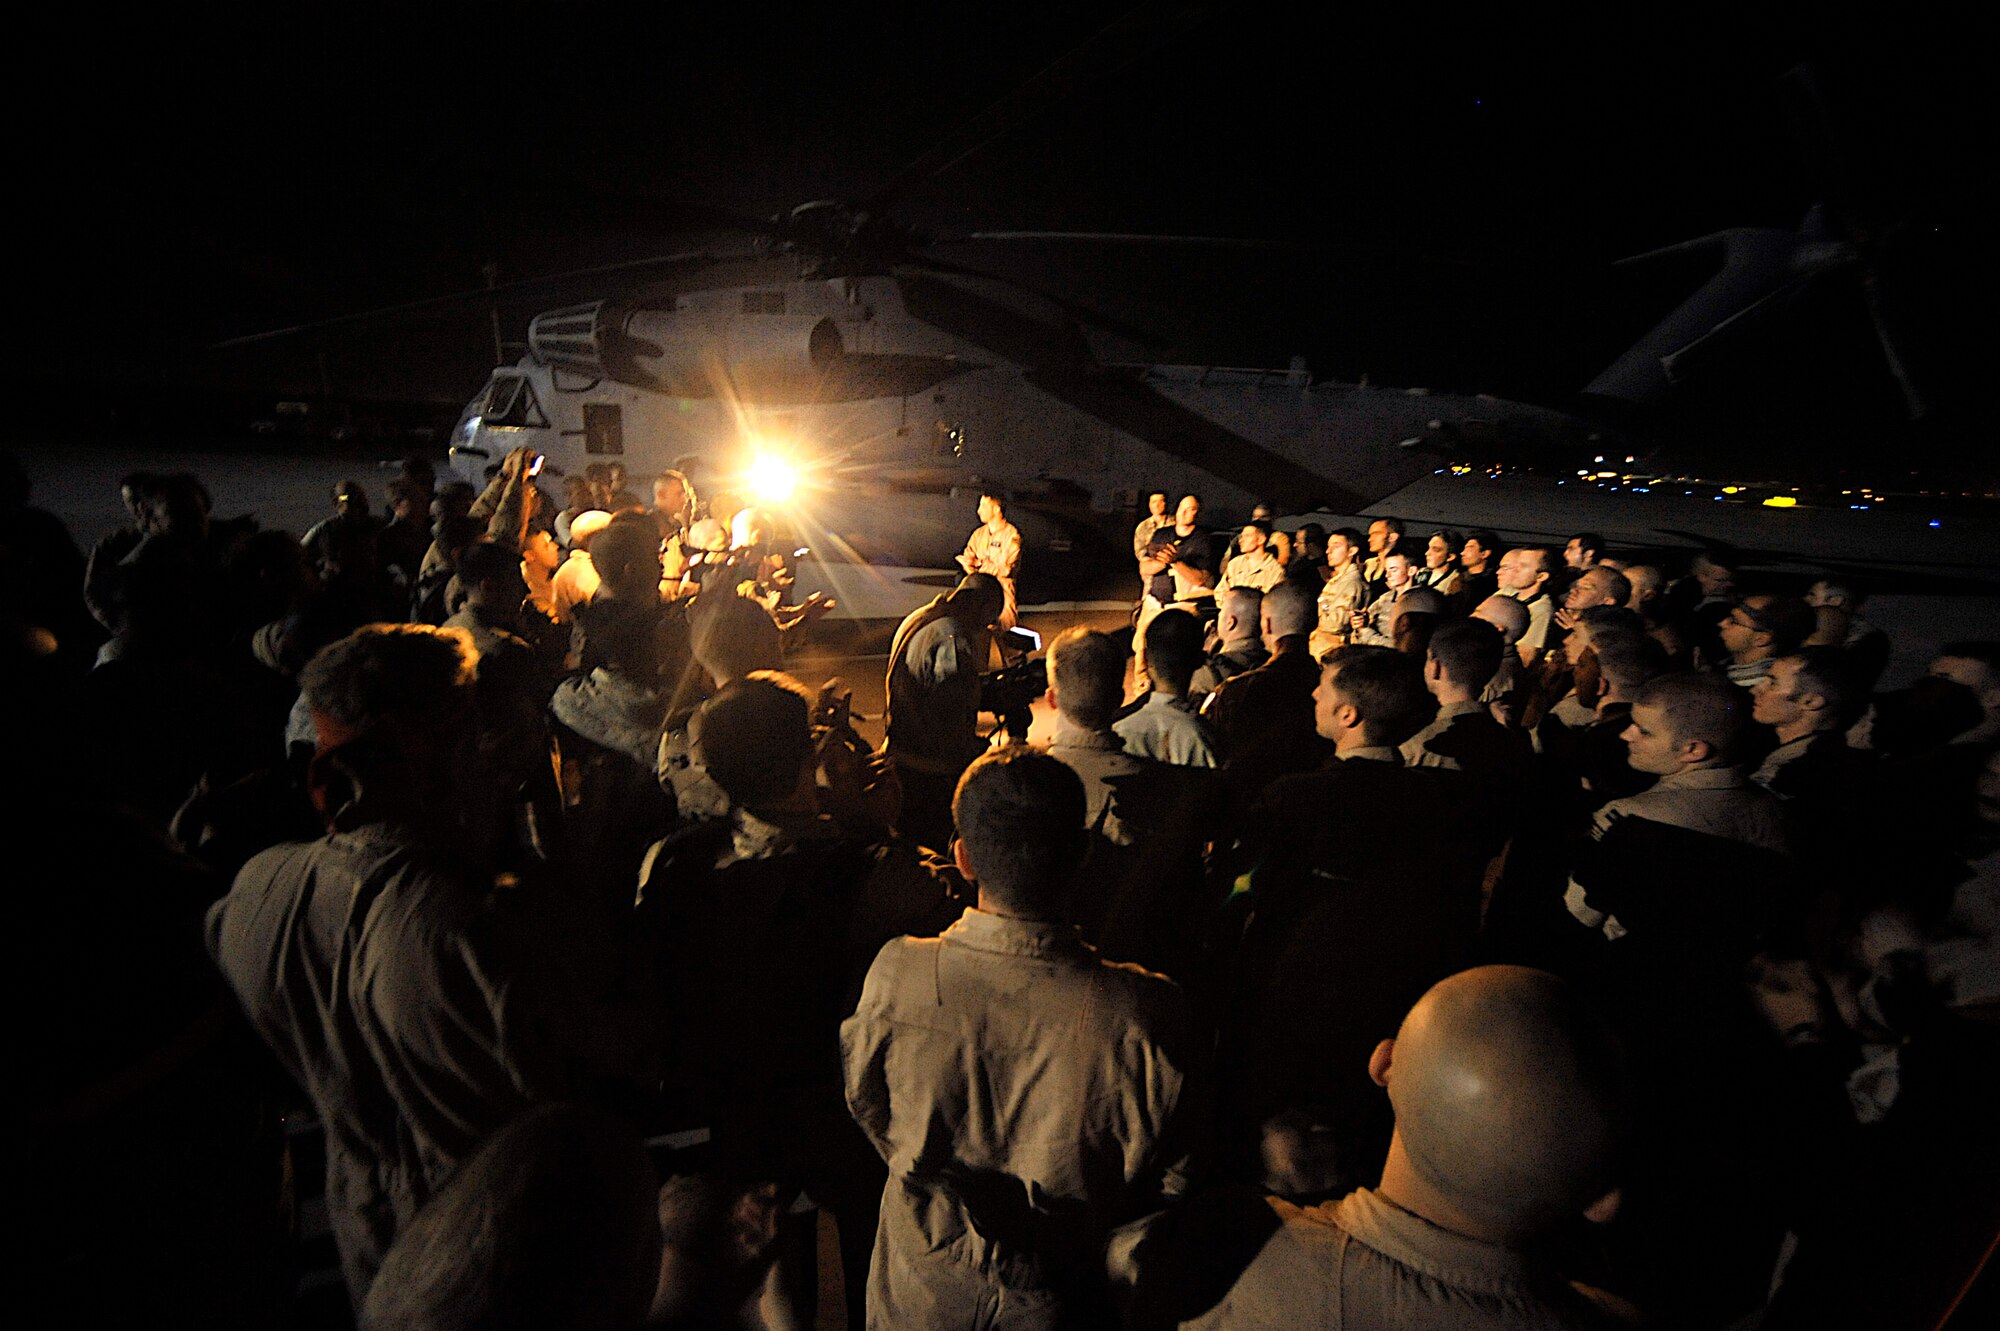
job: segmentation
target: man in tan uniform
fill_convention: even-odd
[[[1570,987],[1552,975],[1520,967],[1492,966],[1462,972],[1432,987],[1370,1059],[1370,1077],[1387,1090],[1396,1124],[1380,1187],[1307,1209],[1280,1200],[1196,1207],[1122,1230],[1111,1246],[1112,1275],[1133,1293],[1128,1324],[1236,1331],[1310,1327],[1411,1331],[1559,1331],[1607,1324],[1596,1296],[1569,1284],[1530,1254],[1541,1236],[1578,1214],[1602,1222],[1617,1210],[1613,1171],[1624,1094],[1621,1058],[1607,1030]]]
[[[358,1307],[394,1237],[482,1139],[538,1098],[560,1098],[576,1089],[560,1012],[525,946],[517,909],[529,888],[495,893],[453,827],[472,716],[471,660],[460,635],[422,627],[378,625],[358,632],[316,655],[300,681],[315,720],[319,746],[309,781],[331,831],[322,840],[275,846],[249,861],[207,919],[208,947],[254,1028],[310,1097],[327,1135],[327,1211],[350,1292]]]
[[[1183,1185],[1170,1142],[1190,1052],[1188,1008],[1179,989],[1161,976],[1103,960],[1059,920],[1062,897],[1085,847],[1083,790],[1076,774],[1047,754],[1016,746],[984,755],[968,769],[955,798],[957,866],[978,887],[978,904],[939,938],[893,940],[876,957],[856,1012],[841,1028],[848,1106],[889,1166],[867,1295],[869,1328],[1045,1328],[1105,1325],[1101,1253],[1109,1231]]]

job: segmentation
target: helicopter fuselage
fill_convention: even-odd
[[[510,450],[524,445],[547,456],[553,474],[580,473],[591,463],[618,461],[640,483],[671,467],[693,474],[704,489],[744,490],[757,459],[777,457],[801,487],[785,501],[867,562],[946,564],[964,541],[961,517],[939,525],[920,519],[910,499],[992,489],[1023,507],[1082,518],[1131,512],[1151,489],[1200,494],[1213,520],[1237,520],[1262,500],[1285,510],[1357,512],[1458,455],[1604,447],[1592,424],[1548,409],[1489,398],[1313,381],[1301,364],[1283,370],[1105,362],[1094,356],[1087,334],[1034,297],[997,281],[916,271],[806,280],[770,260],[727,267],[693,283],[547,312],[532,322],[528,354],[494,374],[457,424],[453,466],[475,483]],[[1075,520],[1056,520],[1047,539],[1071,541]]]

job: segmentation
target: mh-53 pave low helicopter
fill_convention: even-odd
[[[821,555],[892,565],[945,568],[962,545],[977,490],[1007,495],[1029,550],[1065,556],[1136,509],[1148,489],[1201,494],[1212,520],[1239,520],[1261,501],[1284,513],[1358,514],[1430,477],[1492,457],[1566,464],[1626,461],[1644,445],[1597,419],[1504,399],[1316,380],[1300,360],[1280,369],[1161,364],[1130,357],[1145,335],[1069,300],[941,258],[925,240],[868,213],[821,201],[771,221],[761,246],[747,253],[690,253],[656,261],[654,279],[607,298],[546,311],[530,321],[526,354],[495,372],[461,416],[451,442],[454,468],[476,482],[512,448],[532,447],[560,474],[615,460],[640,480],[674,466],[754,502],[786,506]],[[1605,399],[1635,401],[1668,389],[1676,357],[1772,293],[1856,261],[1811,218],[1798,232],[1744,229],[1689,243],[1714,250],[1714,274],[1590,387]],[[1774,514],[1731,504],[1724,515],[1702,494],[1682,527],[1654,527],[1653,542],[1693,544],[1684,527],[1699,526],[1700,537],[1854,558],[1853,541],[1819,522],[1810,541]],[[1412,517],[1503,527],[1615,527],[1578,492],[1567,513],[1514,523],[1436,510],[1451,499],[1428,491],[1397,502]],[[968,240],[1112,244],[1243,244],[1205,238],[975,232]],[[1654,504],[1648,522],[1675,522]]]

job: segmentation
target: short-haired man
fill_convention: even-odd
[[[1050,699],[1058,713],[1058,726],[1048,751],[1078,773],[1086,792],[1086,822],[1116,842],[1129,842],[1133,835],[1117,818],[1115,808],[1116,783],[1148,769],[1152,760],[1128,753],[1124,740],[1113,728],[1122,703],[1127,656],[1110,635],[1076,625],[1057,636],[1050,644],[1046,661]]]
[[[1215,628],[1217,646],[1195,673],[1190,683],[1188,700],[1198,708],[1223,681],[1264,664],[1270,658],[1261,638],[1261,593],[1252,588],[1232,587],[1217,596],[1218,613]]]
[[[1139,661],[1146,669],[1153,686],[1134,711],[1113,723],[1129,754],[1172,765],[1211,768],[1218,764],[1213,736],[1188,697],[1193,676],[1202,662],[1202,628],[1194,615],[1177,610],[1156,616],[1149,624],[1138,647]]]
[[[1371,1176],[1387,1144],[1388,1126],[1362,1071],[1368,1053],[1385,1029],[1430,985],[1465,964],[1478,930],[1485,868],[1501,843],[1502,828],[1487,800],[1471,798],[1466,775],[1433,767],[1404,767],[1398,746],[1422,725],[1434,709],[1417,660],[1386,648],[1348,647],[1328,656],[1315,697],[1315,728],[1337,753],[1320,771],[1281,778],[1237,822],[1233,843],[1217,855],[1220,872],[1247,871],[1252,912],[1237,961],[1240,997],[1225,1023],[1222,1046],[1233,1072],[1222,1109],[1239,1140],[1282,1114],[1301,1115],[1332,1128],[1340,1182],[1352,1184]]]
[[[1702,920],[1726,884],[1688,882],[1677,894],[1662,890],[1661,860],[1640,825],[1671,828],[1772,856],[1786,853],[1787,838],[1776,800],[1748,780],[1736,763],[1749,717],[1743,691],[1714,676],[1685,673],[1656,678],[1638,692],[1624,736],[1632,768],[1659,778],[1647,792],[1609,802],[1595,814],[1591,853],[1580,857],[1566,897],[1572,916],[1614,941],[1650,921],[1675,936],[1708,929],[1719,935],[1754,927],[1750,902],[1737,901],[1721,909],[1721,918]],[[1663,838],[1684,846],[1685,839]]]
[[[892,641],[886,681],[885,752],[895,759],[905,796],[903,831],[922,844],[940,849],[950,836],[949,799],[960,773],[983,749],[977,732],[981,677],[988,649],[988,633],[1004,607],[1004,592],[995,577],[973,572],[950,591],[906,617]]]
[[[1597,564],[1579,573],[1565,593],[1563,610],[1571,614],[1593,607],[1625,607],[1631,597],[1631,584],[1626,574],[1607,565]]]
[[[1804,598],[1815,614],[1815,630],[1807,640],[1808,645],[1840,647],[1847,655],[1849,676],[1857,689],[1872,690],[1889,661],[1892,647],[1887,634],[1864,619],[1860,613],[1867,592],[1856,580],[1823,578],[1811,584]]]
[[[690,729],[696,758],[729,802],[723,817],[688,824],[651,848],[641,870],[637,917],[654,960],[667,1039],[662,1074],[670,1093],[710,1124],[725,1170],[739,1177],[776,1180],[788,1196],[806,1187],[838,1222],[847,1281],[857,1290],[865,1279],[882,1179],[868,1148],[848,1127],[836,1054],[839,1030],[871,961],[885,942],[904,933],[933,935],[956,919],[963,906],[954,877],[929,867],[914,847],[885,839],[893,811],[862,819],[861,766],[814,737],[809,693],[787,674],[761,671],[727,683],[695,713]]]
[[[1942,647],[1927,669],[1927,675],[1948,680],[1970,689],[1980,705],[1982,715],[1979,722],[1952,738],[1952,744],[1990,746],[2000,740],[2000,641],[1958,641]]]
[[[1368,557],[1362,569],[1369,601],[1379,597],[1385,589],[1384,561],[1387,555],[1395,550],[1404,536],[1405,527],[1401,520],[1391,517],[1373,519],[1367,530]]]
[[[1187,1005],[1179,989],[1160,976],[1103,960],[1064,923],[1066,894],[1087,846],[1082,785],[1073,771],[1053,757],[1018,745],[985,755],[966,770],[954,801],[956,864],[977,889],[977,904],[938,938],[902,938],[886,944],[870,968],[858,1007],[840,1029],[848,1107],[889,1168],[866,1296],[868,1328],[1087,1325],[1102,1322],[1103,1245],[1113,1229],[1185,1187],[1174,1139],[1193,1042]]]
[[[1199,496],[1184,494],[1174,511],[1172,522],[1159,528],[1140,561],[1141,577],[1148,579],[1148,597],[1156,608],[1213,594],[1216,554],[1211,536],[1198,525],[1202,506]]]
[[[1168,496],[1165,491],[1155,490],[1147,494],[1147,516],[1141,519],[1135,528],[1133,536],[1134,560],[1144,559],[1146,550],[1152,545],[1154,536],[1161,528],[1171,525],[1172,520],[1168,512]]]
[[[1160,527],[1139,560],[1139,571],[1146,588],[1134,629],[1142,632],[1150,618],[1172,604],[1205,610],[1213,601],[1217,556],[1211,535],[1198,525],[1202,504],[1197,495],[1184,494],[1174,511],[1172,525]]]
[[[1314,603],[1308,590],[1300,584],[1285,581],[1264,596],[1260,609],[1262,638],[1271,658],[1262,666],[1224,681],[1207,699],[1202,713],[1218,740],[1234,793],[1247,797],[1280,773],[1312,770],[1325,753],[1313,730],[1311,697],[1320,673],[1308,650],[1308,636],[1314,621]]]
[[[1657,565],[1635,564],[1624,569],[1631,591],[1626,606],[1642,617],[1647,635],[1660,644],[1677,669],[1689,665],[1687,642],[1668,597],[1666,579]]]
[[[1845,714],[1851,688],[1845,659],[1837,647],[1807,647],[1772,660],[1769,671],[1752,686],[1752,719],[1772,728],[1777,743],[1750,779],[1783,799],[1826,792],[1822,777],[1844,775],[1848,765],[1833,756],[1847,752]]]
[[[1285,1331],[1297,1327],[1397,1327],[1412,1331],[1515,1331],[1519,1328],[1579,1329],[1605,1324],[1597,1302],[1549,1268],[1543,1237],[1580,1217],[1603,1222],[1617,1211],[1629,1094],[1623,1054],[1605,1023],[1572,987],[1547,972],[1491,965],[1453,975],[1430,988],[1369,1057],[1369,1077],[1386,1092],[1395,1125],[1378,1185],[1307,1209],[1279,1199],[1235,1199],[1164,1216],[1122,1234],[1112,1250],[1116,1278],[1132,1287],[1132,1325],[1177,1325],[1187,1331]],[[1227,1291],[1188,1298],[1189,1285],[1217,1266],[1217,1252],[1243,1252],[1253,1242],[1258,1246]]]
[[[1462,612],[1468,612],[1498,590],[1497,563],[1503,551],[1499,538],[1489,529],[1474,529],[1466,533],[1459,555],[1461,580],[1456,601]]]
[[[676,542],[693,523],[698,506],[698,499],[694,485],[684,472],[669,468],[655,476],[652,486],[653,506],[650,513],[659,529],[663,543]]]
[[[1253,522],[1242,527],[1237,540],[1239,553],[1229,561],[1217,589],[1241,586],[1253,587],[1260,592],[1267,591],[1285,578],[1285,567],[1267,548],[1269,534],[1264,524]]]
[[[1565,544],[1564,559],[1567,568],[1576,573],[1581,573],[1599,566],[1606,546],[1602,537],[1594,532],[1580,532],[1570,538]]]
[[[1490,706],[1498,704],[1518,712],[1520,694],[1525,686],[1523,660],[1516,647],[1521,635],[1526,632],[1530,622],[1530,613],[1526,605],[1502,593],[1495,593],[1476,605],[1469,617],[1491,624],[1502,636],[1503,656],[1495,675],[1482,692],[1480,701]]]
[[[1435,767],[1468,772],[1490,787],[1512,795],[1511,787],[1525,774],[1527,759],[1525,736],[1498,723],[1480,699],[1499,667],[1505,650],[1500,632],[1487,622],[1471,619],[1443,625],[1430,637],[1423,679],[1439,708],[1431,722],[1399,746],[1405,764],[1412,767]]]
[[[1849,748],[1846,737],[1847,708],[1852,691],[1851,665],[1839,647],[1806,647],[1772,661],[1770,671],[1752,688],[1753,720],[1770,727],[1777,742],[1750,779],[1781,800],[1792,843],[1800,857],[1818,860],[1822,870],[1851,847],[1851,828],[1868,824],[1863,805],[1870,782],[1873,755]]]
[[[1736,576],[1741,562],[1735,553],[1723,547],[1711,547],[1698,552],[1691,558],[1688,576],[1676,582],[1668,591],[1677,611],[1677,622],[1684,628],[1690,648],[1698,662],[1711,665],[1727,656],[1719,641],[1717,630],[1721,620],[1729,614],[1737,600]]]
[[[254,1028],[310,1097],[325,1131],[329,1218],[351,1296],[358,1305],[395,1236],[478,1143],[530,1103],[572,1093],[554,1004],[509,913],[523,904],[516,893],[500,904],[458,836],[462,760],[472,742],[473,668],[463,634],[413,625],[376,625],[323,648],[300,676],[318,739],[308,784],[330,832],[317,841],[276,846],[251,859],[207,917],[207,946]]]
[[[1328,577],[1317,592],[1317,625],[1310,637],[1309,648],[1316,660],[1337,647],[1347,645],[1352,629],[1352,617],[1367,605],[1370,598],[1360,564],[1364,538],[1356,528],[1344,527],[1334,531],[1326,541]]]
[[[1416,588],[1416,564],[1406,552],[1393,550],[1381,557],[1382,591],[1365,609],[1351,615],[1349,642],[1354,645],[1393,646],[1397,603]]]
[[[1547,651],[1553,624],[1554,606],[1547,589],[1555,570],[1550,550],[1543,547],[1522,547],[1507,551],[1501,560],[1498,577],[1499,593],[1521,602],[1529,611],[1529,627],[1516,639],[1516,649],[1524,666],[1533,667]]]
[[[1670,671],[1666,654],[1653,639],[1627,632],[1608,632],[1596,635],[1579,665],[1576,698],[1593,700],[1590,714],[1580,722],[1558,728],[1546,726],[1537,735],[1546,765],[1559,776],[1564,794],[1576,812],[1568,825],[1575,826],[1609,800],[1639,793],[1654,784],[1654,775],[1632,769],[1623,735],[1629,726],[1632,704],[1645,684]]]
[[[1758,594],[1742,597],[1718,625],[1719,642],[1728,656],[1722,667],[1730,682],[1748,690],[1769,672],[1773,659],[1796,651],[1815,628],[1811,609],[1796,597]]]
[[[957,561],[966,574],[980,573],[992,576],[999,582],[1003,593],[1003,609],[993,622],[1002,631],[1013,628],[1018,618],[1016,581],[1022,556],[1022,539],[1018,528],[1007,519],[1004,496],[988,492],[981,494],[977,509],[981,524],[970,535]]]

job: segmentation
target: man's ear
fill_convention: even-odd
[[[1379,1042],[1369,1058],[1368,1071],[1371,1080],[1377,1085],[1386,1089],[1389,1085],[1395,1040],[1390,1037]]]
[[[954,838],[952,845],[952,855],[954,863],[959,872],[967,881],[976,883],[977,876],[962,839]]]
[[[1690,763],[1698,763],[1703,762],[1714,756],[1714,748],[1708,741],[1696,739],[1685,741],[1681,746],[1681,752],[1684,760]]]
[[[1364,724],[1364,720],[1355,704],[1349,703],[1341,705],[1336,711],[1336,715],[1340,720],[1344,728],[1350,730],[1360,730]]]
[[[1622,1189],[1614,1188],[1588,1207],[1583,1214],[1591,1223],[1602,1224],[1609,1223],[1616,1215],[1622,1203]]]

